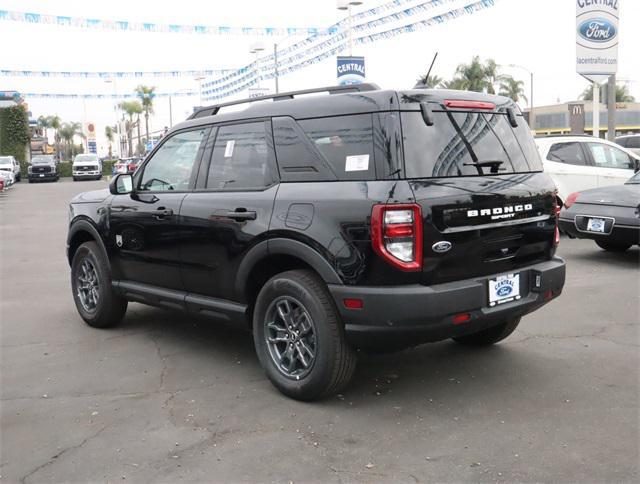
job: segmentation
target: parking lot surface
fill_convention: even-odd
[[[604,252],[592,242],[563,239],[558,253],[567,259],[567,282],[562,297],[523,319],[519,330],[501,344],[477,351],[447,341],[385,356],[362,356],[352,386],[342,395],[309,405],[282,397],[265,378],[255,356],[249,334],[179,314],[131,303],[122,326],[108,330],[90,329],[77,315],[70,292],[69,269],[64,255],[68,199],[82,191],[106,187],[106,182],[64,182],[33,185],[21,183],[0,197],[1,401],[0,475],[3,482],[212,482],[364,482],[487,481],[638,482],[638,461],[640,253],[637,247],[621,255]]]

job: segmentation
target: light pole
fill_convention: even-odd
[[[256,80],[257,80],[256,84],[256,88],[260,89],[260,81],[259,68],[258,64],[260,52],[264,51],[265,47],[263,43],[258,41],[251,44],[250,49],[250,53],[255,55],[255,66]]]
[[[534,82],[534,75],[532,71],[525,67],[520,65],[514,64],[510,64],[507,66],[514,68],[518,68],[525,71],[525,72],[529,73],[530,77],[530,96],[529,100],[530,112],[529,119],[530,129],[535,132],[535,117],[533,104]]]
[[[348,39],[349,56],[352,56],[353,54],[352,22],[352,6],[356,6],[361,5],[364,1],[354,0],[337,0],[337,10],[344,10],[348,11],[347,23]]]
[[[114,105],[114,110],[116,113],[117,122],[116,123],[116,133],[118,152],[118,156],[121,157],[122,151],[121,139],[120,132],[120,122],[118,114],[117,92],[117,88],[116,81],[115,77],[110,77],[105,79],[105,83],[113,83],[114,100],[115,104]]]
[[[197,75],[194,79],[198,84],[199,100],[199,106],[203,106],[202,93],[202,81],[206,78],[203,74],[202,71],[201,73]]]

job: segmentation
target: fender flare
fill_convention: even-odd
[[[93,238],[99,246],[108,261],[109,259],[107,249],[101,236],[98,230],[93,223],[86,219],[79,219],[72,222],[70,226],[67,238],[67,256],[70,266],[72,261],[72,256],[69,252],[71,242],[76,234],[81,231],[88,232]]]
[[[235,293],[241,296],[248,281],[249,275],[257,263],[271,255],[286,255],[295,257],[303,261],[313,268],[327,284],[343,285],[343,282],[336,271],[326,259],[318,252],[308,245],[296,240],[284,238],[274,238],[260,242],[250,249],[243,259],[238,269],[235,285]]]

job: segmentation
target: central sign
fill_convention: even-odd
[[[365,61],[363,56],[337,56],[337,79],[339,85],[346,85],[363,83],[365,80]]]
[[[617,73],[618,55],[618,38],[619,0],[576,0],[576,72],[595,82],[601,82],[608,76]]]

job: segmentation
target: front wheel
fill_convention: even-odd
[[[75,304],[80,315],[89,326],[103,328],[114,326],[120,322],[127,309],[127,301],[116,294],[112,288],[110,271],[106,257],[102,252],[96,242],[84,242],[76,251],[72,260],[71,275],[72,290]]]
[[[470,346],[489,346],[503,340],[513,333],[517,327],[520,321],[520,318],[516,318],[494,326],[492,326],[476,333],[464,336],[453,338],[458,343]]]
[[[607,241],[595,240],[596,244],[601,248],[607,251],[614,252],[624,252],[629,249],[631,245]]]
[[[284,394],[295,399],[306,401],[316,400],[338,392],[348,384],[355,370],[356,358],[354,351],[347,344],[343,327],[333,301],[325,285],[314,272],[303,270],[293,270],[276,275],[265,284],[259,293],[254,311],[253,324],[254,343],[259,360],[271,382]]]

